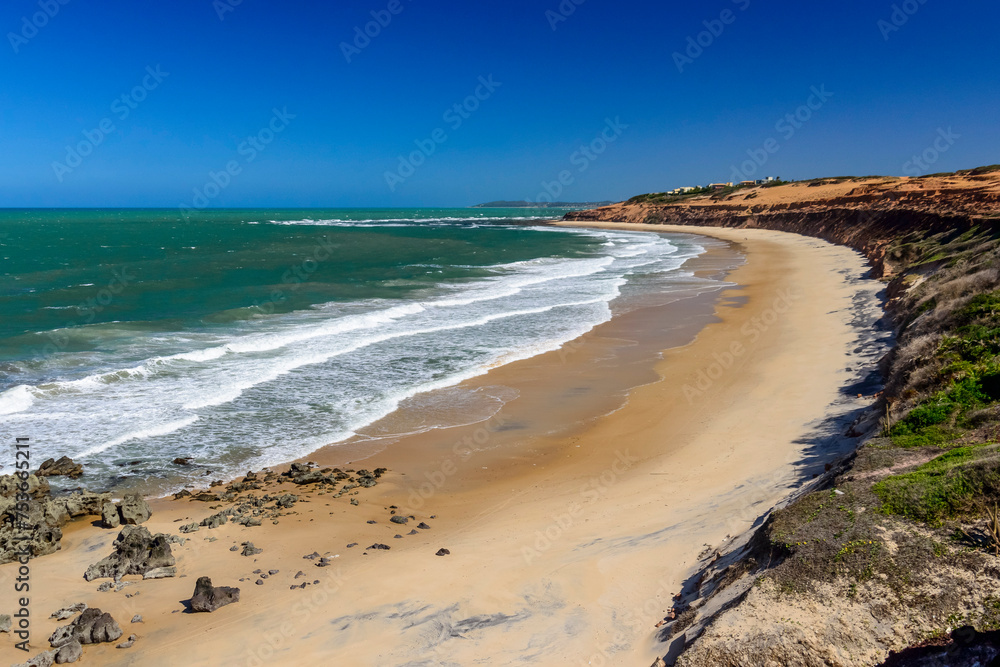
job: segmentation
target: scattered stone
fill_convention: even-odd
[[[126,494],[118,506],[122,524],[133,525],[137,525],[143,523],[149,519],[151,515],[151,511],[145,500],[138,494],[133,493],[131,494]]]
[[[418,524],[417,528],[424,530],[427,530],[431,528],[430,526],[423,522],[422,522]]]
[[[242,543],[243,549],[240,555],[248,557],[259,554],[263,552],[263,548],[256,548],[250,541]]]
[[[263,580],[258,578],[255,582],[256,585],[263,585],[264,583],[264,581]]]
[[[53,650],[40,653],[27,661],[27,662],[11,666],[13,667],[50,667],[54,664],[55,656],[57,651]]]
[[[191,497],[192,495],[189,490],[184,489],[174,494],[174,499],[177,500],[181,499],[185,497]]]
[[[58,610],[52,613],[49,618],[61,621],[71,617],[86,610],[87,608],[87,604],[80,602]]]
[[[319,560],[316,564],[317,567],[327,567],[331,565],[333,561],[332,559],[324,557]]]
[[[212,529],[216,528],[227,523],[228,519],[224,512],[220,512],[207,518],[200,522],[200,525]]]
[[[102,519],[102,526],[108,528],[116,528],[120,526],[121,522],[117,506],[112,502],[107,502],[103,504],[101,513]]]
[[[450,555],[451,551],[446,548],[441,548],[436,552],[436,556],[443,556]]]
[[[50,458],[44,461],[39,468],[34,474],[39,477],[56,476],[66,476],[72,479],[76,479],[83,475],[83,465],[74,463],[71,458],[64,456],[57,460]]]
[[[358,546],[358,544],[359,543],[355,542],[347,545],[347,548],[352,548],[356,546]]]
[[[143,622],[143,618],[141,615],[137,614],[131,619],[131,623],[141,623]]]
[[[171,566],[169,567],[162,567],[153,569],[148,571],[143,574],[143,580],[149,580],[173,577],[176,576],[177,571],[175,566]]]
[[[406,535],[413,535],[420,534],[418,533],[420,532],[415,529],[411,529],[411,531]]]
[[[73,640],[63,645],[56,650],[54,658],[56,664],[64,664],[73,663],[79,660],[82,656],[82,646],[79,641]]]
[[[12,617],[9,615],[0,615],[0,633],[9,633],[11,629],[12,625]]]
[[[123,633],[117,622],[110,615],[97,608],[88,608],[73,623],[56,629],[48,640],[53,648],[59,648],[72,642],[77,642],[81,644],[92,644],[116,641]]]
[[[268,571],[268,575],[272,575],[271,576],[275,575],[279,573],[279,570],[275,569],[272,569]]]
[[[109,592],[113,587],[113,582],[104,582],[100,584],[97,590],[99,592]]]
[[[377,524],[377,521],[375,520],[368,520],[367,523],[370,524]]]
[[[313,552],[313,553],[302,557],[305,559],[308,559],[313,560],[319,558],[320,558],[320,554],[317,552]]]
[[[172,544],[177,544],[180,546],[184,546],[187,540],[178,536],[172,535],[168,537],[168,541]]]
[[[359,505],[359,501],[355,498],[351,498],[350,500],[350,504],[354,506],[358,506]]]
[[[173,460],[173,464],[177,465],[186,466],[190,465],[194,457],[178,457]]]
[[[409,518],[401,515],[393,515],[390,520],[393,523],[403,525],[409,522]]]
[[[304,572],[302,571],[298,571],[294,578],[295,579],[305,576]]]
[[[136,575],[143,575],[148,571],[176,565],[176,561],[172,554],[168,537],[161,533],[154,536],[143,526],[126,525],[113,542],[114,552],[102,560],[90,566],[84,575],[85,580],[90,581],[100,578],[113,578],[116,583],[124,576],[131,574]]]
[[[403,536],[399,534],[395,534],[397,535],[394,535],[394,539],[402,539]]]
[[[191,609],[196,612],[213,612],[223,606],[239,601],[241,589],[232,587],[213,587],[210,577],[200,577],[197,581],[195,589],[190,602]]]
[[[366,549],[373,550],[390,550],[390,547],[388,545],[376,543]]]
[[[230,549],[231,552],[234,552],[239,550],[239,546],[235,545],[233,545]]]

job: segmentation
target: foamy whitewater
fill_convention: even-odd
[[[74,352],[71,344],[37,362],[10,362],[0,398],[0,416],[9,435],[30,435],[36,458],[67,455],[86,465],[88,488],[105,488],[142,479],[175,479],[187,470],[169,463],[177,457],[193,457],[192,477],[207,469],[220,478],[302,457],[322,446],[341,441],[395,410],[406,399],[418,400],[428,416],[421,428],[443,426],[458,413],[472,421],[489,418],[510,395],[501,390],[427,392],[447,388],[503,364],[553,350],[611,318],[612,304],[623,292],[716,289],[719,283],[694,278],[679,267],[704,249],[695,243],[646,234],[519,226],[518,234],[585,236],[592,250],[489,265],[479,278],[432,283],[401,298],[370,298],[320,303],[287,312],[262,313],[210,327],[140,326],[132,322],[104,322],[66,328],[60,336],[100,336],[100,344]],[[338,220],[260,221],[255,225],[364,227],[367,223]],[[428,221],[386,218],[387,225],[419,227]]]

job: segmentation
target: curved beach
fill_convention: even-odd
[[[193,534],[176,552],[179,577],[137,583],[118,592],[99,593],[79,575],[105,553],[117,532],[79,524],[68,525],[60,552],[32,562],[32,578],[37,582],[33,636],[41,640],[59,624],[43,618],[52,610],[77,601],[100,607],[121,621],[141,613],[144,623],[124,629],[141,637],[128,657],[109,645],[88,647],[88,661],[111,665],[301,664],[315,658],[352,664],[648,664],[671,648],[657,639],[655,629],[700,558],[742,531],[846,450],[845,426],[872,398],[847,395],[843,389],[862,380],[873,362],[871,322],[877,317],[879,283],[865,279],[865,260],[854,250],[783,232],[593,223],[618,229],[700,234],[731,244],[746,260],[726,277],[735,285],[705,301],[664,305],[674,313],[686,312],[697,328],[673,331],[659,360],[628,371],[642,380],[623,401],[586,403],[594,413],[573,428],[546,434],[524,426],[534,396],[561,396],[570,405],[587,402],[581,382],[611,347],[622,347],[615,319],[557,351],[508,364],[466,383],[469,387],[509,387],[519,394],[488,421],[401,437],[371,453],[371,443],[326,448],[308,457],[322,466],[386,467],[390,472],[354,506],[298,487],[295,514],[253,529],[230,524]],[[196,577],[243,588],[241,601],[209,616],[182,613]],[[149,531],[175,533],[180,522],[199,521],[217,511],[202,503],[161,499],[154,502]],[[389,524],[389,507],[431,526],[403,539],[391,539],[412,527]],[[264,553],[247,559],[229,548],[249,539]],[[289,589],[298,569],[319,583],[305,589]],[[280,570],[261,586],[254,585],[252,569]],[[304,554],[329,554],[332,566],[318,569]],[[391,550],[361,551],[372,542],[390,544]],[[4,646],[4,659],[24,659]]]

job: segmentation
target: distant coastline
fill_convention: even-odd
[[[554,202],[550,203],[546,202],[510,201],[501,200],[478,204],[469,208],[562,208],[585,209],[607,206],[617,202],[611,201],[570,203],[568,202]]]

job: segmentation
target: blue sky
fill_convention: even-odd
[[[725,0],[679,3],[572,0],[431,3],[425,0],[301,1],[174,0],[168,3],[7,0],[0,11],[0,206],[463,206],[494,199],[536,199],[550,190],[561,200],[621,199],[635,194],[732,178],[734,166],[747,176],[914,175],[1000,162],[1000,75],[999,4],[963,0],[802,2]],[[367,45],[355,32],[378,18],[386,25],[371,24]],[[916,165],[911,158],[926,153],[934,162]]]

